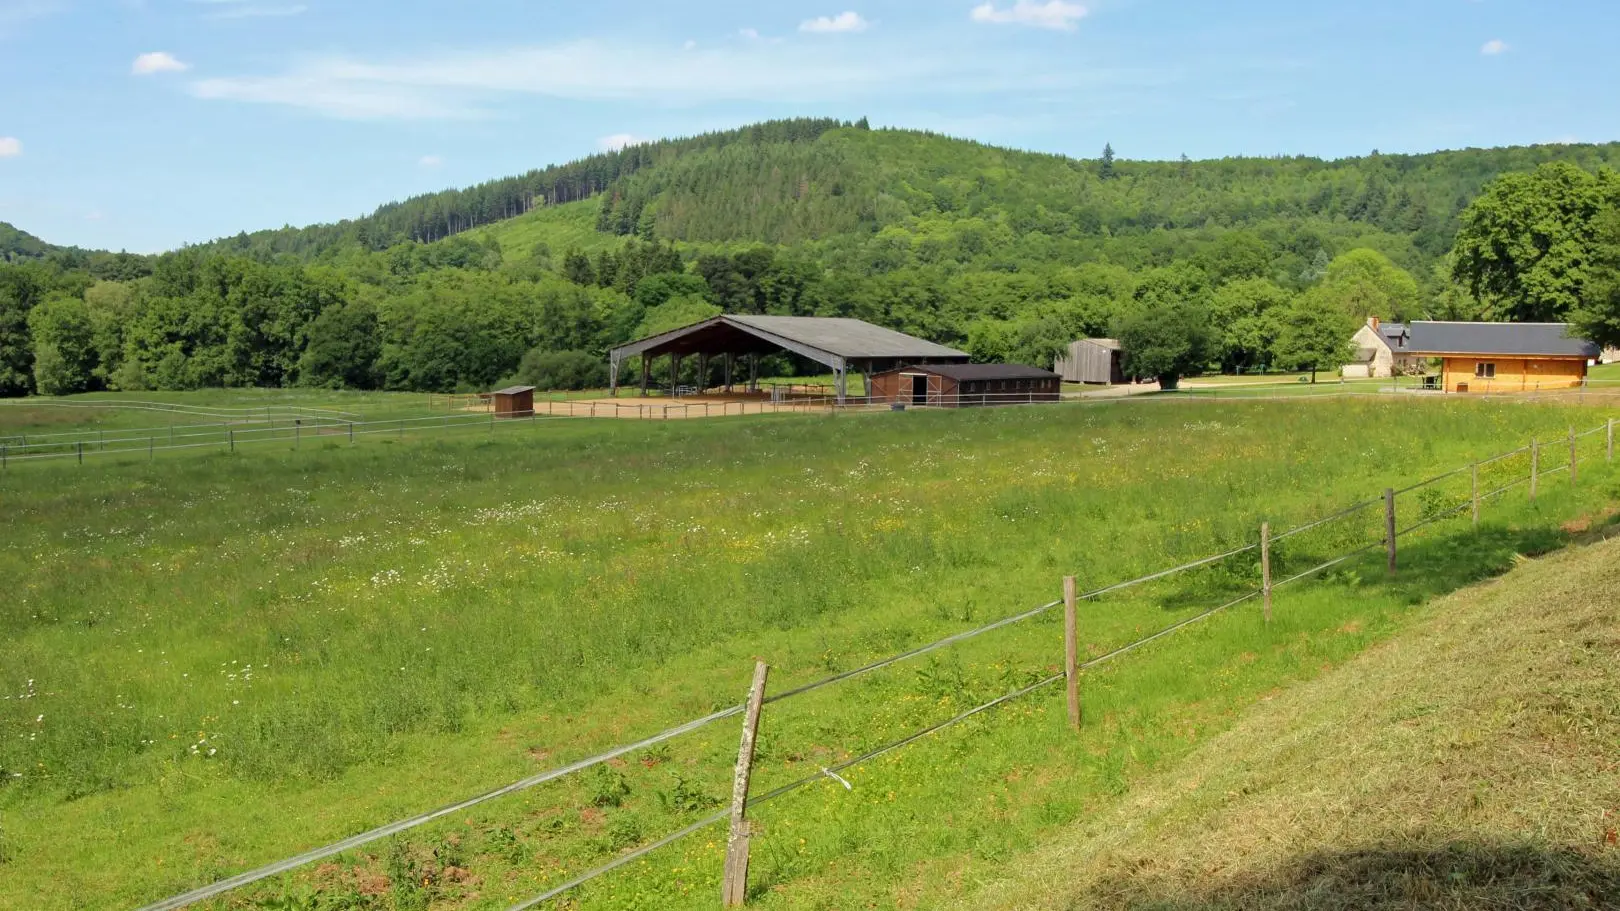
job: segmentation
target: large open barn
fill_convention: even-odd
[[[852,318],[806,317],[757,315],[720,315],[701,322],[622,345],[610,351],[611,389],[617,395],[621,370],[628,359],[638,357],[641,361],[640,393],[645,396],[652,381],[652,362],[658,357],[670,357],[671,376],[678,376],[683,358],[698,357],[698,375],[708,377],[711,359],[720,358],[724,364],[723,384],[728,393],[738,381],[735,371],[739,357],[747,364],[747,389],[757,389],[759,356],[786,351],[829,367],[835,377],[835,396],[841,404],[847,396],[847,375],[852,371],[866,376],[895,367],[928,364],[966,364],[971,358],[964,352]]]

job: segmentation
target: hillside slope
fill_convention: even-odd
[[[1309,684],[1278,694],[1175,768],[1008,871],[1008,877],[962,900],[959,907],[987,909],[1137,909],[1566,908],[1620,908],[1620,661],[1620,539],[1528,562],[1504,578],[1445,598],[1428,607],[1425,622]]]
[[[44,257],[56,248],[36,237],[6,222],[0,222],[0,261],[11,261]]]

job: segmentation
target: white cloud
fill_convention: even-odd
[[[994,24],[1014,24],[1056,30],[1073,30],[1080,19],[1086,16],[1088,11],[1084,6],[1064,0],[1051,0],[1041,3],[1030,0],[1016,0],[1012,6],[1004,8],[997,7],[994,2],[986,2],[972,9],[970,16],[973,21]]]
[[[599,148],[605,151],[617,151],[629,146],[640,144],[648,140],[629,133],[618,133],[602,137],[598,141]]]
[[[391,62],[372,62],[342,57],[306,60],[278,73],[197,80],[188,89],[197,98],[293,106],[344,119],[465,119],[491,116],[491,103],[514,96],[532,95],[573,100],[634,100],[686,105],[721,101],[822,102],[923,84],[942,67],[974,66],[973,58],[858,54],[840,50],[841,43],[773,44],[763,41],[688,50],[679,47],[584,41],[565,44],[486,51],[469,51]],[[982,88],[1029,76],[984,60],[984,72],[972,73],[972,84]]]
[[[23,148],[20,140],[14,137],[0,137],[0,158],[9,158],[21,156]]]
[[[683,50],[691,51],[696,49],[698,45],[695,40],[687,40],[683,45]]]
[[[168,52],[159,51],[138,55],[131,65],[131,72],[135,75],[151,75],[169,72],[181,72],[190,68],[188,64],[182,62]]]
[[[757,29],[750,27],[739,28],[739,35],[746,40],[755,41],[759,40],[762,36]]]
[[[215,9],[205,18],[214,19],[236,19],[270,17],[285,17],[299,15],[307,11],[308,7],[302,4],[264,4],[252,2],[248,0],[191,0],[192,3]]]
[[[429,154],[421,157],[418,162],[419,166],[427,168],[435,168],[443,165],[443,158],[435,154]]]
[[[105,217],[102,211],[93,209],[85,214],[85,219],[89,221],[102,221]]]
[[[1500,39],[1492,39],[1484,44],[1481,49],[1481,54],[1488,56],[1494,56],[1502,54],[1509,50],[1509,45],[1504,41]]]
[[[62,4],[56,0],[0,0],[0,38],[21,30],[22,26],[31,21],[49,16],[61,10]]]
[[[865,31],[871,23],[855,11],[847,11],[834,16],[823,16],[801,22],[799,31],[809,33],[836,33]]]

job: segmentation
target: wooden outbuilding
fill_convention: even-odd
[[[882,403],[953,408],[1052,402],[1060,399],[1061,379],[1057,373],[1023,365],[995,364],[940,364],[904,367],[873,374],[868,379],[868,393],[874,403]]]
[[[1123,353],[1121,344],[1117,340],[1105,338],[1078,339],[1068,345],[1065,353],[1057,358],[1054,369],[1065,382],[1110,385],[1124,384],[1127,380],[1123,370]]]
[[[1411,355],[1442,360],[1442,388],[1449,393],[1521,392],[1579,387],[1585,383],[1588,365],[1602,355],[1599,345],[1571,335],[1567,323],[1484,323],[1419,321],[1411,324]]]
[[[534,386],[513,386],[491,393],[494,414],[498,417],[510,419],[532,417],[534,413]]]

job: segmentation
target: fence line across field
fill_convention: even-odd
[[[532,411],[500,413],[491,409],[369,421],[322,417],[306,422],[298,416],[278,426],[272,418],[266,426],[240,426],[228,422],[136,430],[82,431],[63,434],[77,439],[15,444],[7,441],[27,436],[0,437],[0,470],[18,462],[70,459],[83,463],[86,456],[146,454],[151,461],[157,452],[218,447],[233,451],[237,445],[291,442],[297,450],[306,434],[322,440],[344,435],[352,442],[358,436],[461,429],[487,425],[492,432],[497,425],[535,423],[542,415],[548,419],[598,417],[611,408],[613,416],[669,421],[672,412],[682,418],[696,417],[696,408],[712,418],[716,409],[724,416],[756,414],[874,412],[901,407],[935,410],[941,408],[1020,405],[1029,406],[1058,404],[1104,406],[1130,402],[1195,402],[1214,397],[1174,395],[1068,398],[1053,398],[1035,393],[1007,393],[1005,402],[993,393],[972,395],[966,403],[954,401],[920,405],[903,401],[850,396],[843,404],[832,398],[799,400],[650,403],[603,402],[598,400],[544,400],[544,415],[538,406]],[[1328,393],[1282,396],[1228,396],[1227,401],[1255,402],[1320,400],[1381,394],[1374,392],[1333,391]],[[1547,401],[1559,395],[1535,397],[1477,395],[1470,398],[1511,400],[1523,404]],[[1581,438],[1606,431],[1602,426],[1581,434]],[[1517,450],[1480,463],[1484,464],[1517,454]],[[1446,400],[1443,396],[1424,395],[1424,400]],[[1585,392],[1574,388],[1561,394],[1565,396]],[[264,409],[251,409],[250,414],[263,413]]]
[[[533,787],[690,733],[717,721],[740,714],[745,706],[738,704],[683,723],[653,735],[523,779],[435,810],[379,827],[142,907],[139,911],[171,911],[408,830],[490,800]],[[1012,616],[930,642],[922,646],[808,683],[764,699],[770,705],[841,682],[1040,616],[1065,602],[1054,601]],[[1077,597],[1081,600],[1091,600],[1138,585],[1216,563],[1261,548],[1260,544],[1251,544],[1100,588]],[[591,879],[649,851],[668,844],[725,817],[724,812],[652,844],[518,907],[527,908]],[[1084,669],[1118,656],[1264,593],[1259,590],[1175,624],[1079,666]],[[861,762],[1063,678],[1061,674],[1039,684],[991,702],[851,762]],[[1486,494],[1478,494],[1468,503],[1394,534],[1395,539],[1461,513],[1477,501],[1492,498],[1530,479],[1519,479]],[[1386,538],[1274,584],[1271,588],[1296,582],[1392,542]],[[1369,500],[1272,538],[1272,543],[1349,516],[1385,500]],[[1455,476],[1464,468],[1403,489],[1407,493]],[[1530,446],[1474,463],[1484,465],[1535,448]],[[1596,430],[1570,437],[1576,439],[1612,428],[1612,421]],[[1568,465],[1540,472],[1538,477],[1568,469]],[[844,765],[825,770],[834,772],[850,766]],[[1399,493],[1391,489],[1390,505]],[[825,776],[816,774],[800,784]],[[771,792],[760,800],[781,795]]]

